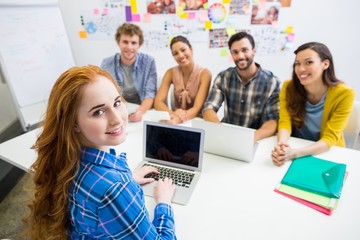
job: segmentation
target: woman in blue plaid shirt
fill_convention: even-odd
[[[37,159],[31,168],[35,184],[35,197],[30,206],[30,214],[26,219],[29,239],[176,239],[175,233],[173,212],[170,203],[175,190],[175,186],[170,179],[160,180],[154,191],[157,204],[154,211],[154,218],[151,222],[144,203],[144,196],[140,184],[145,184],[155,180],[143,177],[149,173],[158,171],[154,168],[146,167],[132,174],[126,162],[126,154],[122,153],[117,156],[114,149],[108,147],[118,145],[125,141],[128,118],[128,113],[121,97],[121,90],[109,73],[95,66],[73,67],[62,74],[56,82],[51,92],[42,131],[34,146],[38,154]]]

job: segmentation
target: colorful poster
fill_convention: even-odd
[[[179,0],[179,5],[182,9],[186,11],[193,10],[206,10],[208,5],[208,0]]]
[[[249,15],[250,13],[250,0],[231,0],[230,2],[229,11],[229,15]]]
[[[251,18],[251,24],[258,24],[275,25],[277,24],[279,13],[280,7],[280,3],[276,1],[271,1],[270,3],[270,0],[266,1],[265,0],[259,1],[253,1],[252,13]]]
[[[175,14],[176,12],[176,6],[174,1],[172,0],[147,0],[147,12],[151,14]]]
[[[221,28],[223,29],[213,29],[209,30],[209,48],[220,48],[227,47],[228,45],[228,41],[229,37],[227,33],[225,28]]]

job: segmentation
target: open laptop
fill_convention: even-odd
[[[191,122],[193,127],[198,128],[204,129],[206,133],[204,150],[205,152],[225,157],[248,162],[252,161],[258,144],[256,142],[254,145],[254,135],[255,131],[254,129],[223,123],[222,124],[205,121],[202,119],[193,119]]]
[[[202,166],[204,141],[204,130],[185,126],[165,124],[160,122],[144,121],[143,138],[143,160],[136,168],[140,168],[145,165],[155,166],[160,171],[160,175],[150,174],[145,177],[152,177],[156,179],[163,178],[166,173],[171,178],[177,186],[172,202],[184,205],[188,203],[192,193],[199,178]],[[157,183],[157,181],[142,186],[145,195],[149,196],[153,196],[154,187]]]

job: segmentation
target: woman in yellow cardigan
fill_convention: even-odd
[[[275,165],[279,166],[283,165],[285,161],[308,155],[314,155],[328,150],[334,145],[341,146],[345,146],[343,131],[346,125],[351,112],[354,99],[354,91],[336,78],[332,56],[329,50],[324,44],[315,42],[310,42],[300,46],[295,52],[296,56],[293,66],[292,80],[284,82],[280,94],[280,111],[278,127],[278,143],[274,148],[272,152],[272,160]],[[301,148],[291,148],[288,142],[290,136],[311,140],[315,143]]]

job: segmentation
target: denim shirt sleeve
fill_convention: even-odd
[[[123,84],[123,79],[119,76],[118,78],[117,74],[122,76],[123,74],[119,66],[119,61],[116,61],[120,58],[120,54],[118,53],[117,53],[114,55],[104,59],[101,64],[100,67],[105,70],[109,72],[112,76],[118,83],[122,88]]]
[[[141,101],[142,101],[146,98],[155,98],[156,93],[157,89],[157,75],[156,66],[154,58],[146,54],[140,53],[138,53],[136,63],[135,62],[133,77],[135,86],[138,91]]]

